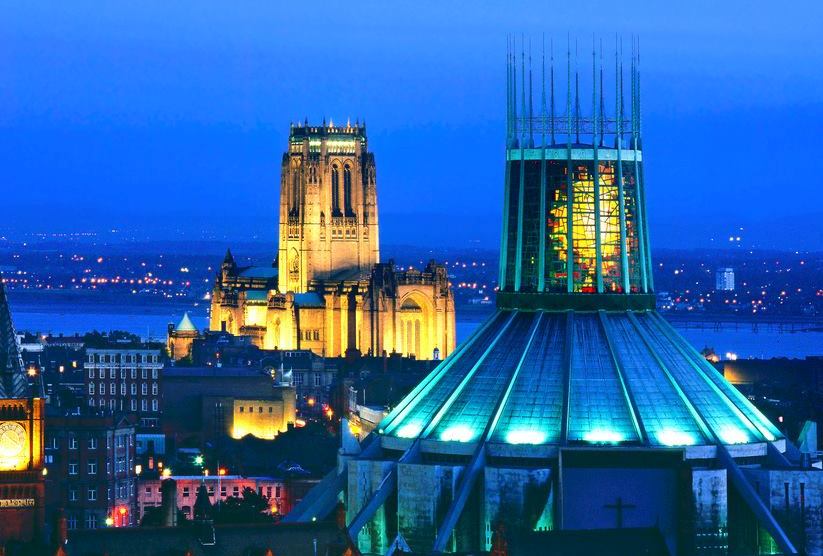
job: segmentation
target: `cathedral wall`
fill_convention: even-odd
[[[413,551],[427,552],[434,543],[437,530],[452,502],[463,467],[425,464],[412,464],[400,463],[398,467],[398,520],[399,530]]]
[[[551,480],[552,474],[550,469],[500,468],[486,467],[484,479],[484,536],[482,550],[491,549],[491,536],[501,522],[505,527],[507,538],[515,538],[523,533],[538,530],[554,530],[553,515],[553,501]]]
[[[728,547],[727,531],[728,527],[728,493],[727,474],[725,469],[693,469],[691,473],[691,482],[692,505],[686,509],[691,511],[689,529],[683,539],[684,549],[690,550],[694,546],[694,553],[700,555],[719,555],[726,554]]]
[[[356,516],[378,488],[385,477],[395,465],[394,462],[350,459],[348,463],[347,518],[349,522]],[[394,539],[389,539],[387,533],[387,520],[393,519],[393,516],[387,516],[385,507],[381,506],[369,522],[361,529],[356,540],[360,551],[364,553],[376,553],[383,554],[388,546]]]
[[[744,474],[749,481],[754,486],[760,497],[795,544],[798,549],[805,550],[805,554],[819,556],[823,554],[823,471],[815,469],[794,469],[776,470],[743,468]]]

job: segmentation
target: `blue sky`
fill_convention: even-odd
[[[663,2],[378,2],[312,3],[179,1],[181,2],[4,2],[0,8],[0,182],[8,208],[0,222],[5,231],[75,231],[126,228],[169,239],[207,233],[223,239],[258,238],[274,242],[280,155],[285,147],[289,120],[365,118],[377,164],[383,243],[496,246],[500,219],[505,105],[505,52],[507,32],[564,42],[568,33],[587,44],[593,33],[611,43],[615,33],[638,35],[642,40],[645,153],[652,240],[656,247],[724,246],[723,240],[742,227],[745,246],[822,250],[820,131],[823,127],[823,46],[817,26],[823,18],[821,3],[690,2],[674,8]]]

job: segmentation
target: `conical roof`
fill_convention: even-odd
[[[27,396],[28,390],[28,385],[21,356],[17,346],[15,333],[4,287],[3,280],[0,278],[0,398],[23,398]]]
[[[699,354],[655,311],[538,311],[500,310],[451,357],[438,366],[379,426],[384,439],[400,447],[403,439],[424,439],[431,451],[438,451],[438,444],[472,444],[484,441],[512,454],[534,455],[534,451],[517,448],[562,445],[704,446],[719,444],[729,445],[773,441],[781,436],[779,431]]]
[[[472,453],[465,446],[481,443],[505,456],[540,457],[558,446],[599,445],[662,447],[693,447],[689,457],[715,457],[697,447],[772,442],[781,436],[780,432],[700,355],[655,311],[652,263],[649,244],[638,99],[632,91],[630,121],[618,102],[617,126],[591,126],[581,139],[579,114],[568,112],[558,126],[554,116],[540,119],[539,149],[535,142],[534,119],[518,117],[513,75],[510,81],[503,217],[497,313],[440,365],[391,412],[379,427],[383,447],[404,451],[419,439],[425,451],[463,454]],[[636,66],[632,64],[632,83],[637,83]]]
[[[197,332],[198,330],[191,320],[187,311],[183,316],[177,326],[176,325],[175,331],[180,332]]]

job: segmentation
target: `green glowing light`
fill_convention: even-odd
[[[588,442],[602,444],[617,443],[623,441],[625,438],[623,434],[615,431],[603,429],[595,429],[584,434],[583,439]]]
[[[672,429],[663,429],[657,433],[657,438],[660,443],[667,446],[683,446],[695,444],[695,439],[691,434]]]
[[[446,441],[469,442],[474,438],[475,434],[473,430],[469,427],[464,425],[455,425],[447,429],[441,434],[440,439]]]
[[[545,440],[546,436],[544,432],[533,430],[514,430],[506,434],[506,442],[510,444],[542,444]]]
[[[195,465],[199,466],[203,466],[204,463],[204,459],[202,455],[197,455],[193,460]]]
[[[732,426],[725,426],[718,433],[721,440],[724,444],[737,444],[746,443],[749,439],[747,434],[739,428]]]
[[[397,432],[397,436],[403,438],[415,438],[420,434],[421,430],[421,426],[415,423],[409,423],[400,428]]]

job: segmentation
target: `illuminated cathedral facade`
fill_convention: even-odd
[[[230,252],[225,255],[211,297],[210,329],[251,337],[254,343],[264,349],[308,349],[327,357],[343,356],[351,350],[374,355],[397,353],[422,359],[444,357],[453,351],[455,342],[454,299],[445,267],[432,261],[423,268],[398,270],[392,261],[380,263],[375,157],[368,149],[365,124],[311,126],[307,123],[291,126],[288,148],[282,159],[280,192],[279,247],[277,258],[272,266],[239,266]]]

